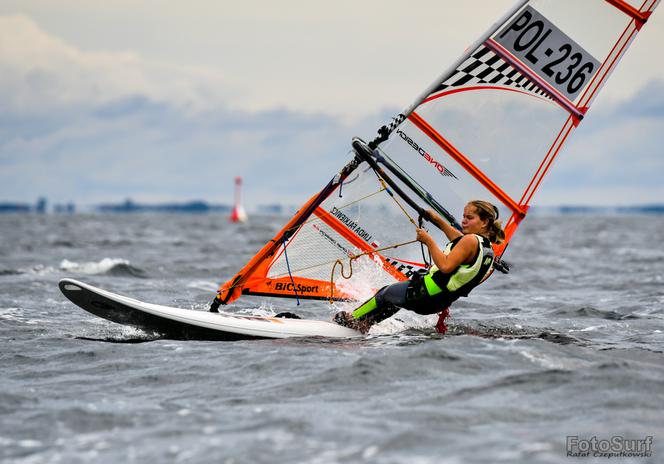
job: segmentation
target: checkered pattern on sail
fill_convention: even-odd
[[[549,97],[538,86],[485,46],[481,46],[460,65],[455,72],[441,83],[432,94],[436,94],[450,89],[480,85],[506,86],[529,92],[547,98]]]

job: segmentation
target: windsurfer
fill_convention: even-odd
[[[433,314],[444,310],[461,296],[467,296],[471,290],[480,284],[490,275],[494,259],[492,244],[499,244],[504,241],[505,235],[498,217],[498,209],[488,201],[474,200],[465,205],[461,226],[462,232],[453,227],[432,210],[427,210],[425,218],[438,227],[450,241],[442,251],[428,232],[418,227],[416,239],[428,247],[434,265],[427,271],[417,273],[410,280],[393,284],[382,288],[372,297],[351,313],[342,311],[335,315],[334,321],[341,325],[353,328],[364,333],[368,332],[372,325],[392,316],[401,308],[407,309],[423,315]]]

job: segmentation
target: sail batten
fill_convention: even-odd
[[[606,0],[606,2],[612,5],[621,11],[634,19],[637,23],[639,29],[647,22],[652,12],[650,11],[640,11],[647,2],[644,2],[642,8],[638,10],[628,3],[622,0]]]
[[[537,76],[531,69],[515,57],[501,45],[493,40],[489,39],[484,44],[498,56],[516,69],[514,70],[520,72],[534,82],[539,88],[539,89],[557,102],[571,114],[575,116],[580,121],[584,116],[584,112],[578,108],[567,98],[542,79]]]
[[[519,202],[521,205],[529,205],[533,196],[547,172],[552,165],[557,155],[559,150],[574,127],[576,127],[576,122],[571,115],[558,133],[553,143],[549,149],[527,187],[524,191],[524,193]]]
[[[476,179],[498,198],[516,214],[525,215],[525,211],[506,193],[497,185],[483,172],[438,132],[432,127],[420,116],[415,111],[408,117],[414,124],[449,155],[469,172]]]

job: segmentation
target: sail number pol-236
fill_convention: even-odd
[[[572,101],[597,70],[600,64],[596,59],[529,5],[493,39],[499,43],[536,72],[539,76]]]

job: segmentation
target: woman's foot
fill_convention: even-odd
[[[371,326],[370,320],[358,320],[354,318],[351,313],[344,311],[336,313],[333,319],[334,322],[342,326],[350,328],[358,331],[364,334],[368,333]]]

